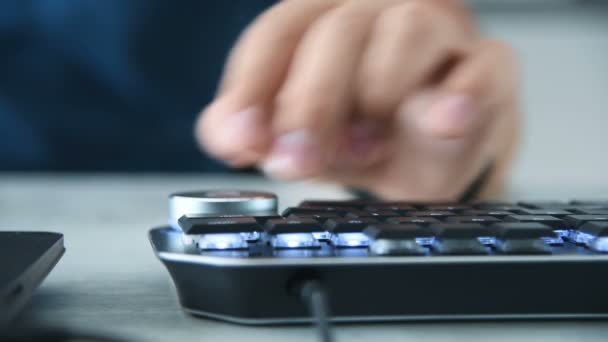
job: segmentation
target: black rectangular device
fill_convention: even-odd
[[[27,303],[33,293],[59,260],[65,251],[62,234],[47,232],[22,232],[0,231],[0,333]]]
[[[438,203],[370,202],[358,201],[306,201],[279,214],[241,214],[233,212],[185,213],[173,225],[152,229],[149,236],[156,254],[165,265],[174,281],[182,307],[189,313],[245,324],[297,323],[312,321],[307,307],[295,293],[300,285],[312,280],[324,287],[333,321],[447,320],[476,319],[578,319],[608,317],[608,201],[485,203]]]

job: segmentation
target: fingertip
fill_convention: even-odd
[[[198,142],[203,149],[211,155],[224,161],[233,167],[245,167],[257,162],[262,156],[265,145],[270,138],[270,131],[264,121],[263,109],[258,106],[250,106],[240,110],[236,107],[228,105],[225,101],[217,100],[206,108],[199,117],[196,124],[195,134]]]
[[[321,147],[313,134],[306,130],[298,130],[281,135],[276,139],[268,156],[262,164],[262,169],[264,173],[273,178],[286,179],[294,179],[310,177],[315,175],[321,171],[324,165]]]
[[[358,171],[376,164],[387,157],[388,153],[389,141],[391,141],[391,133],[388,127],[384,124],[373,121],[362,121],[349,124],[343,138],[339,144],[337,155],[332,161],[331,165],[334,170],[345,172]]]

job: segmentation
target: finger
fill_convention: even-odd
[[[348,124],[339,143],[336,157],[330,162],[330,171],[343,176],[350,174],[358,174],[363,170],[372,167],[382,161],[386,160],[390,153],[391,142],[393,133],[392,128],[387,121],[375,121],[363,119],[358,119]]]
[[[474,40],[474,33],[467,25],[463,25],[461,17],[441,4],[433,1],[415,1],[402,3],[385,9],[376,20],[371,38],[361,64],[358,86],[358,111],[374,117],[391,116],[403,99],[429,80],[449,60],[466,52]]]
[[[321,172],[335,153],[338,139],[351,111],[353,103],[353,91],[352,83],[362,50],[366,44],[369,28],[379,10],[380,4],[373,2],[361,1],[348,4],[335,9],[327,13],[310,28],[297,50],[286,80],[277,97],[273,127],[278,136],[268,158],[264,164],[264,170],[271,175],[283,178],[292,178],[307,177]]]
[[[283,81],[295,49],[307,28],[319,15],[335,5],[337,1],[317,0],[286,1],[277,5],[258,18],[241,38],[232,52],[225,69],[224,75],[217,98],[204,111],[197,125],[197,136],[199,140],[210,153],[218,157],[231,160],[239,159],[254,162],[268,144],[270,132],[267,128],[267,122],[270,110],[269,104]]]
[[[481,42],[474,52],[454,68],[444,81],[436,88],[433,100],[430,104],[428,110],[417,117],[422,130],[435,137],[450,139],[465,137],[475,131],[481,131],[493,120],[499,112],[498,108],[507,105],[515,96],[517,80],[516,63],[511,49],[503,43],[496,41],[486,40]]]

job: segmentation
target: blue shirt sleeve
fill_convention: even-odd
[[[253,0],[103,0],[30,0],[5,0],[0,3],[0,167],[5,170],[124,171],[222,171],[222,165],[199,153],[192,135],[192,127],[199,110],[212,99],[227,53],[243,28],[275,1]]]

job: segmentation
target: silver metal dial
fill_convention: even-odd
[[[183,215],[202,216],[237,215],[259,216],[268,215],[276,215],[278,204],[277,196],[271,193],[251,191],[213,190],[211,191],[199,191],[174,193],[169,196],[169,206],[170,224],[174,227],[178,228],[177,220]]]

